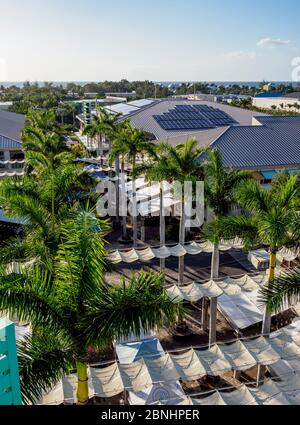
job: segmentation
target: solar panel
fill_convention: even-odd
[[[160,115],[155,115],[154,118],[164,130],[188,130],[207,129],[222,126],[228,126],[234,124],[235,122],[230,115],[219,109],[203,104],[196,105],[177,105],[172,109]]]

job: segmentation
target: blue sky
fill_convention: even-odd
[[[292,72],[291,60],[295,57],[300,57],[300,35],[299,28],[300,0],[108,0],[0,0],[1,9],[0,28],[0,80],[16,81],[21,80],[82,80],[126,79],[175,80],[205,80],[246,81],[267,79],[272,80],[290,80]]]

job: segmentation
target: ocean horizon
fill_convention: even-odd
[[[204,83],[213,84],[218,86],[223,85],[225,86],[234,85],[252,87],[259,87],[261,81],[206,81],[202,80],[196,81],[189,80],[175,81],[169,80],[171,81],[152,81],[157,84],[161,84],[167,86],[171,84],[178,85],[184,83],[192,84],[195,83]],[[56,85],[61,85],[65,87],[68,83],[74,83],[83,86],[90,83],[94,83],[96,81],[75,81],[69,80],[71,81],[48,81]],[[5,82],[0,82],[0,86],[7,88],[13,86],[21,88],[24,86],[25,81],[3,81]],[[280,85],[282,84],[287,85],[291,85],[295,86],[300,83],[289,81],[268,81],[275,85]],[[45,81],[30,81],[30,83],[38,83],[39,86],[44,86]],[[96,83],[102,82],[101,80]]]

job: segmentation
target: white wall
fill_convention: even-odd
[[[286,111],[297,112],[299,113],[300,111],[295,108],[289,108],[288,105],[290,104],[292,105],[296,103],[300,106],[300,100],[295,99],[291,98],[280,97],[278,98],[253,98],[252,102],[253,106],[260,108],[272,109],[272,105],[276,106],[278,110],[282,110]],[[283,103],[284,107],[282,108],[281,104],[282,105]]]

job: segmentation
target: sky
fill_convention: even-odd
[[[299,30],[300,0],[123,0],[0,0],[0,81],[95,81],[129,79],[127,80],[180,81],[260,81],[264,79],[271,81],[291,81],[294,64],[300,56],[300,34]]]

